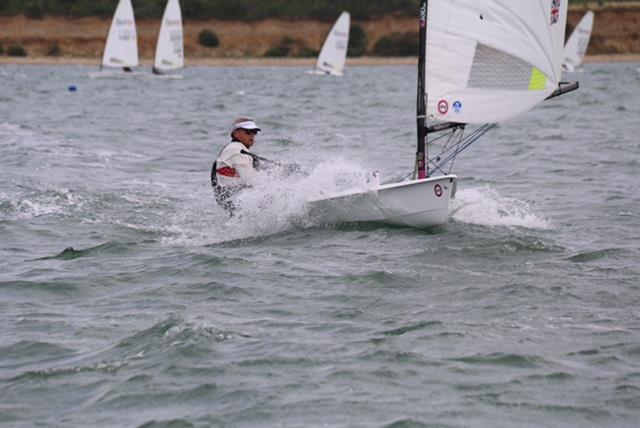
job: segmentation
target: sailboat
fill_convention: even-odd
[[[570,36],[565,46],[563,68],[566,71],[572,72],[577,70],[584,60],[589,43],[592,31],[594,19],[594,14],[592,11],[588,11],[582,18],[581,20]]]
[[[134,72],[131,68],[137,66],[139,62],[138,57],[137,37],[135,20],[131,0],[120,0],[113,17],[107,38],[100,68],[100,72],[89,74],[93,78],[129,76],[136,75],[142,75],[142,73]],[[110,69],[109,71],[103,69],[103,67]]]
[[[168,72],[174,71],[184,67],[183,29],[179,0],[169,0],[167,4],[163,15],[155,52],[154,63],[152,70],[154,76],[166,78],[182,78],[182,76],[177,74],[169,74]]]
[[[310,74],[323,75],[327,75],[342,76],[344,71],[348,46],[350,26],[350,14],[345,11],[340,16],[334,24],[326,38],[323,45],[314,68]]]
[[[409,180],[380,185],[380,174],[374,173],[362,188],[347,190],[338,194],[326,194],[308,201],[306,207],[309,215],[325,223],[369,222],[427,228],[446,224],[449,213],[449,200],[455,196],[458,178],[452,172],[453,162],[458,155],[499,123],[525,113],[545,100],[578,89],[578,83],[560,83],[568,2],[563,0],[422,0],[419,15],[419,49],[417,95],[417,150],[413,175]]]

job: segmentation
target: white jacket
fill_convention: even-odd
[[[250,155],[241,153],[241,151],[249,151],[249,149],[240,142],[234,141],[227,145],[221,152],[216,160],[216,178],[219,185],[224,186],[236,186],[247,183],[252,181],[256,172],[253,166],[253,159]]]

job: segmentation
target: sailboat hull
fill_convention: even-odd
[[[89,77],[92,79],[111,79],[134,78],[142,78],[147,74],[137,71],[125,72],[121,70],[103,70],[100,71],[89,73]]]
[[[455,194],[457,178],[454,174],[438,177],[381,185],[373,185],[370,190],[347,192],[309,201],[307,207],[309,214],[314,218],[325,224],[335,224],[359,222],[369,222],[421,228],[428,228],[443,225],[447,222],[449,210],[449,201]]]
[[[309,75],[322,76],[343,76],[343,72],[332,72],[323,70],[315,69],[314,70],[310,70],[305,73]]]

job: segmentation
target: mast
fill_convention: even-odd
[[[426,59],[427,8],[428,0],[421,0],[420,14],[419,19],[420,24],[419,37],[418,71],[417,94],[417,142],[416,165],[418,175],[418,179],[422,179],[427,178],[428,174],[426,166],[426,140],[427,136],[426,129],[426,102],[427,102],[425,69]]]

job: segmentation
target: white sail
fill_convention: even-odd
[[[319,74],[323,74],[342,75],[344,70],[348,46],[350,26],[350,14],[347,12],[343,12],[333,26],[324,43],[318,58],[315,69]]]
[[[136,27],[131,0],[120,0],[115,12],[110,28],[102,60],[102,65],[109,67],[132,67],[138,65],[138,53]]]
[[[163,71],[178,69],[184,67],[183,40],[183,31],[180,4],[179,6],[179,0],[169,0],[166,6],[163,16],[155,52],[154,67],[156,70]]]
[[[563,68],[568,71],[573,71],[581,65],[585,57],[592,31],[594,18],[594,14],[592,11],[588,11],[583,17],[569,38],[565,46]]]
[[[463,123],[490,123],[504,121],[529,110],[549,96],[558,86],[560,79],[568,0],[429,0],[427,18],[426,75],[427,115],[433,119]]]

